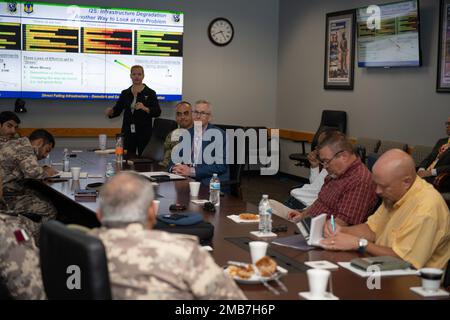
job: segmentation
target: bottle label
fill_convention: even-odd
[[[115,152],[116,155],[123,155],[124,151],[123,147],[116,147]]]
[[[210,189],[213,190],[220,190],[220,183],[214,182],[212,183],[210,183]]]

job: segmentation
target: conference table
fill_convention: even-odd
[[[237,214],[246,212],[257,213],[257,206],[243,201],[235,197],[228,195],[221,197],[220,205],[215,213],[205,212],[202,207],[191,202],[188,179],[175,181],[161,182],[154,188],[157,196],[160,201],[159,214],[169,213],[169,205],[179,203],[186,205],[188,211],[202,213],[205,221],[209,222],[214,225],[214,232],[211,255],[219,266],[225,266],[229,260],[245,262],[251,262],[248,241],[261,240],[250,234],[251,231],[257,231],[258,223],[244,224],[239,224],[226,217],[231,214]],[[72,151],[71,166],[80,166],[82,172],[87,172],[89,176],[78,181],[69,180],[63,182],[47,183],[42,183],[37,187],[51,198],[58,210],[59,219],[65,223],[76,223],[90,227],[98,227],[99,223],[94,215],[98,205],[97,202],[75,202],[74,191],[79,188],[85,188],[87,184],[104,181],[105,168],[108,162],[114,162],[114,154],[98,154],[92,151],[78,150]],[[336,264],[340,262],[347,262],[354,258],[361,257],[360,253],[352,252],[335,252],[318,249],[307,251],[303,251],[273,244],[269,244],[268,254],[274,258],[278,264],[288,270],[288,273],[281,277],[280,281],[287,287],[288,292],[284,292],[275,281],[269,283],[281,293],[277,296],[262,284],[238,284],[249,299],[268,300],[281,299],[286,300],[301,299],[298,293],[308,291],[308,284],[305,261],[327,260]],[[415,275],[390,277],[381,277],[379,289],[368,289],[368,279],[361,277],[346,269],[341,267],[331,272],[332,293],[340,299],[385,299],[389,300],[400,299],[425,299],[410,290],[411,287],[417,287],[421,285],[421,279]],[[277,233],[278,238],[294,235],[296,231],[296,225],[277,216],[273,216],[273,226],[287,225],[287,231]],[[149,171],[163,171],[157,164],[137,165],[130,165],[124,164],[122,170]],[[200,187],[199,199],[208,199],[208,189],[205,185]],[[52,161],[56,159],[61,152],[55,151],[52,155]],[[264,238],[263,240],[270,242],[276,238]],[[58,169],[59,164],[57,160],[54,166]]]

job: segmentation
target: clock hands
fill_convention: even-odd
[[[227,39],[222,29],[221,31],[219,31],[213,34],[213,36],[214,36],[220,33],[221,35],[222,33],[222,38],[223,36],[224,40],[228,40]]]

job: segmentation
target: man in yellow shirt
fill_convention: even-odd
[[[393,149],[383,154],[374,165],[372,177],[377,187],[376,192],[383,200],[382,204],[366,223],[347,227],[336,226],[335,233],[329,221],[325,226],[324,232],[325,238],[321,243],[325,249],[334,250],[356,250],[376,256],[394,256],[409,262],[417,269],[424,267],[444,268],[450,258],[450,214],[447,206],[441,195],[428,183],[416,175],[414,161],[408,154],[398,149]]]

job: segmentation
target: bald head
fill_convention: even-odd
[[[377,186],[376,193],[382,197],[386,204],[390,204],[392,205],[403,197],[403,196],[412,186],[416,178],[415,164],[411,156],[399,149],[393,149],[384,153],[377,161],[373,167],[372,171],[373,173],[372,177]]]
[[[388,175],[395,178],[399,178],[407,175],[415,177],[416,174],[414,161],[410,155],[403,151],[399,149],[393,149],[386,152],[382,155],[375,164],[373,168],[373,173],[377,172],[379,173]]]
[[[147,224],[149,217],[149,210],[152,206],[152,202],[154,198],[153,188],[150,181],[134,172],[120,172],[109,180],[101,189],[99,197],[99,213],[101,222],[107,226],[115,226],[126,225],[132,223],[138,223]]]

